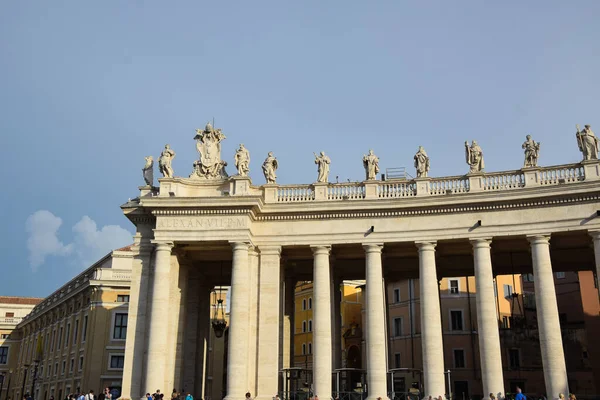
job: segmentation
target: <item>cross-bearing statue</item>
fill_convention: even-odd
[[[314,153],[315,157],[315,162],[318,166],[318,175],[317,182],[322,183],[327,183],[330,167],[331,160],[323,151],[318,155]]]
[[[278,163],[277,159],[273,156],[273,152],[269,152],[267,157],[263,163],[262,168],[267,184],[272,184],[276,183],[276,171],[278,167]]]
[[[538,165],[538,160],[541,142],[535,142],[531,137],[531,135],[526,135],[526,141],[522,144],[522,148],[526,151],[525,152],[524,168],[537,167]]]
[[[468,141],[465,141],[465,148],[466,162],[470,167],[470,173],[482,172],[485,167],[484,162],[482,149],[474,139],[471,145],[469,145]]]
[[[226,179],[228,176],[225,170],[226,162],[221,159],[221,140],[227,139],[220,129],[214,129],[210,123],[207,123],[204,130],[196,129],[196,134],[194,138],[197,142],[197,150],[201,158],[194,162],[194,170],[189,178],[220,179]]]
[[[428,156],[423,147],[424,146],[419,146],[418,150],[414,157],[414,167],[416,168],[416,172],[417,178],[426,177],[428,176],[428,172],[430,168],[430,160]]]
[[[239,148],[236,152],[234,157],[235,165],[238,171],[238,176],[247,176],[249,171],[249,167],[250,159],[249,151],[245,148],[243,144],[240,144]]]
[[[598,159],[598,139],[591,130],[591,126],[586,124],[581,132],[579,126],[580,125],[576,125],[577,131],[576,135],[578,143],[579,148],[583,155],[583,160],[594,160]]]
[[[376,179],[376,176],[379,171],[379,158],[374,154],[373,150],[369,150],[368,155],[363,155],[363,165],[365,169],[366,175],[366,180],[372,180]]]
[[[152,186],[153,184],[153,158],[152,156],[148,156],[146,157],[145,158],[145,164],[142,170],[143,172],[143,177],[147,186]]]
[[[173,178],[174,172],[172,166],[172,161],[175,157],[175,152],[171,149],[169,144],[166,144],[165,147],[158,160],[159,164],[159,170],[165,178]]]

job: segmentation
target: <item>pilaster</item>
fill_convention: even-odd
[[[484,173],[482,172],[473,172],[475,173],[471,173],[467,174],[467,176],[469,184],[469,192],[479,192],[483,190],[483,181]]]
[[[585,181],[593,181],[600,180],[600,160],[585,160],[581,162],[584,170]]]
[[[380,181],[374,180],[368,180],[363,182],[363,184],[365,188],[365,199],[377,199],[378,197],[377,189],[380,183]]]
[[[328,183],[324,182],[317,182],[312,185],[315,198],[315,201],[326,201],[328,198]]]
[[[540,186],[539,174],[540,168],[538,167],[527,167],[529,168],[525,168],[521,169],[521,171],[524,175],[524,183],[525,187],[531,187]]]
[[[416,187],[416,196],[429,196],[430,192],[429,191],[429,186],[430,178],[428,177],[422,177],[420,178],[416,178],[414,179]]]
[[[332,355],[331,324],[331,302],[330,285],[331,275],[329,259],[331,246],[311,246],[314,258],[313,280],[313,390],[314,396],[326,399],[330,398],[332,393]]]
[[[279,200],[277,198],[278,194],[278,190],[279,186],[278,184],[265,184],[261,187],[263,188],[263,192],[264,200],[265,204],[274,203],[275,203]]]
[[[250,187],[252,183],[250,176],[241,176],[237,175],[229,178],[230,186],[230,196],[244,196],[249,194]]]

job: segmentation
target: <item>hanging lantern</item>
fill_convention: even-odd
[[[214,333],[217,338],[221,338],[222,337],[227,326],[227,323],[225,319],[225,312],[223,304],[223,300],[221,294],[221,287],[219,287],[219,291],[218,296],[216,290],[212,292],[217,300],[217,304],[214,307],[214,313],[211,322]]]

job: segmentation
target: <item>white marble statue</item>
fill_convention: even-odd
[[[369,150],[368,154],[363,156],[363,165],[365,169],[366,176],[366,180],[375,180],[378,172],[379,174],[379,158],[374,154],[373,150]]]
[[[267,157],[263,163],[262,168],[267,184],[272,184],[276,183],[276,171],[278,167],[278,163],[277,159],[273,156],[273,152],[269,152]]]
[[[538,161],[541,142],[535,142],[531,137],[531,135],[526,135],[526,141],[522,145],[522,147],[525,151],[524,168],[538,167]]]
[[[322,183],[327,183],[330,169],[330,165],[331,161],[329,157],[325,155],[324,151],[319,153],[321,154],[318,155],[314,153],[315,157],[315,162],[318,166],[318,175],[317,182]]]
[[[586,124],[581,132],[578,125],[576,125],[577,131],[576,135],[578,143],[579,148],[583,155],[583,160],[594,160],[598,159],[598,139],[591,130],[591,126]]]
[[[482,172],[485,168],[482,149],[474,139],[469,147],[468,141],[465,141],[465,148],[466,162],[470,167],[470,173]]]
[[[428,156],[423,147],[424,146],[419,146],[418,150],[414,157],[414,166],[416,169],[416,174],[417,178],[426,177],[428,176],[428,172],[430,168],[430,160]]]
[[[145,157],[145,164],[142,170],[144,179],[147,186],[152,186],[153,184],[153,158],[152,156],[149,156]]]
[[[207,123],[204,130],[196,129],[196,134],[194,138],[197,142],[197,150],[201,159],[194,162],[194,170],[190,177],[191,178],[218,179],[224,179],[228,177],[225,171],[226,162],[221,159],[221,140],[227,139],[220,129],[214,129],[210,123]]]
[[[174,172],[172,166],[172,161],[175,157],[176,153],[171,149],[169,144],[166,144],[165,147],[158,160],[159,164],[159,170],[165,178],[173,178]]]
[[[249,171],[250,156],[249,151],[245,148],[243,144],[240,144],[239,148],[236,152],[234,157],[235,165],[238,171],[238,176],[247,176]]]

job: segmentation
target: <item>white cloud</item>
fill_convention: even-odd
[[[86,215],[72,227],[73,241],[65,245],[59,238],[58,232],[63,220],[46,210],[38,210],[27,218],[26,229],[29,235],[27,242],[30,266],[34,271],[43,264],[48,256],[72,256],[72,261],[80,266],[88,266],[112,250],[132,243],[131,233],[117,225],[105,225],[99,231],[96,222]]]

